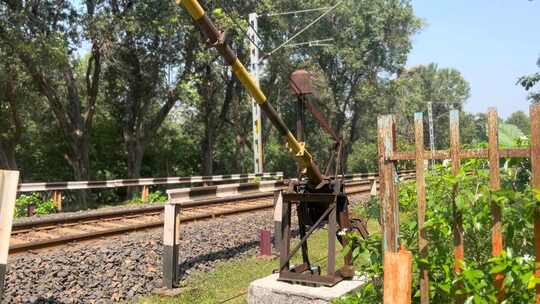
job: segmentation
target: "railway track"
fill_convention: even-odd
[[[75,241],[90,240],[134,231],[163,227],[163,220],[162,215],[163,205],[159,205],[127,210],[117,210],[78,215],[59,219],[45,219],[24,223],[13,224],[12,234],[10,242],[10,254],[62,245]],[[257,193],[238,196],[200,201],[190,203],[189,207],[182,210],[181,221],[186,222],[201,220],[241,213],[252,212],[259,210],[269,209],[273,207],[273,193]],[[350,182],[346,186],[347,193],[351,195],[365,195],[371,193],[371,181]]]

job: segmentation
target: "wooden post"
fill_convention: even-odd
[[[397,252],[399,248],[399,210],[397,200],[397,184],[396,186],[397,176],[395,166],[393,161],[388,159],[396,149],[395,126],[394,117],[389,115],[379,117],[378,122],[378,142],[379,164],[379,178],[380,182],[379,189],[381,204],[381,218],[383,234],[383,252],[389,251],[393,252]]]
[[[147,201],[148,203],[149,193],[149,186],[145,185],[144,184],[142,191],[141,197],[142,201],[146,203]]]
[[[531,130],[531,149],[530,154],[531,158],[532,178],[532,186],[534,190],[539,191],[540,189],[540,105],[534,105],[530,107]],[[534,216],[535,253],[535,277],[540,279],[540,206],[540,202],[537,200]],[[540,284],[536,283],[536,303],[540,304]]]
[[[62,203],[62,192],[60,191],[53,191],[52,194],[52,198],[54,205],[59,212],[62,211],[63,208]]]
[[[462,213],[457,207],[456,200],[459,190],[459,186],[457,183],[453,188],[453,225],[454,247],[455,264],[454,269],[456,273],[461,273],[462,262],[464,258],[464,243],[463,245],[464,236],[462,218]],[[460,167],[460,141],[459,118],[459,112],[453,109],[450,113],[450,154],[452,162],[452,174],[455,176],[459,175]],[[464,303],[465,299],[465,295],[458,295],[455,299],[456,303]],[[462,289],[464,286],[458,286],[457,289]]]
[[[163,265],[164,287],[171,289],[177,287],[178,281],[177,273],[179,248],[180,236],[180,205],[174,204],[166,204],[164,212],[164,231],[163,242],[164,246],[163,253]]]
[[[454,221],[453,225],[454,243],[455,267],[454,265],[455,272],[461,272],[461,263],[464,258],[463,231],[462,218],[462,214],[457,208],[455,200],[459,190],[459,185],[455,184],[453,191],[454,198],[453,207],[453,213]],[[450,113],[450,153],[452,161],[452,172],[454,176],[458,176],[460,169],[460,144],[459,121],[459,112],[453,109]]]
[[[12,171],[0,170],[0,301],[2,301],[4,293],[4,284],[7,267],[7,263],[12,226],[19,176],[19,171]]]
[[[500,158],[498,132],[498,119],[497,110],[494,108],[489,108],[488,113],[488,150],[490,174],[490,189],[492,192],[496,192],[500,190],[500,177],[499,166]],[[501,214],[501,209],[493,199],[491,201],[492,225],[492,256],[499,256],[503,249],[503,240]],[[501,272],[494,275],[494,285],[499,291],[497,297],[499,301],[504,301],[504,284],[503,286],[504,276]]]
[[[412,296],[412,253],[402,248],[396,253],[387,251],[384,255],[384,289],[383,291],[384,297],[383,304],[410,304]]]
[[[425,185],[425,178],[424,174],[425,170],[424,153],[424,138],[423,113],[415,113],[415,124],[416,164],[416,182],[417,194],[418,216],[419,255],[423,259],[427,259],[428,255],[428,243],[426,236],[424,225],[425,219],[426,200]],[[425,304],[429,303],[429,280],[427,268],[424,264],[420,264],[420,296],[421,304]]]

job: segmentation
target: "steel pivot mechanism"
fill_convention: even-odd
[[[294,156],[299,166],[299,181],[291,184],[288,190],[283,193],[282,220],[282,234],[280,254],[279,280],[298,283],[331,286],[344,279],[352,277],[354,273],[350,253],[344,257],[345,266],[339,270],[335,270],[336,237],[344,247],[348,241],[338,233],[338,225],[340,233],[353,229],[348,213],[348,199],[343,190],[340,167],[342,142],[314,106],[303,101],[301,106],[306,105],[326,131],[330,133],[336,141],[334,152],[335,169],[333,177],[329,177],[321,173],[312,156],[307,150],[304,143],[297,140],[271,105],[257,83],[224,40],[223,33],[217,29],[197,0],[177,0],[191,15],[202,34],[207,45],[216,49],[255,101],[259,104],[261,109],[284,138],[287,147]],[[328,267],[325,275],[321,274],[318,267],[312,267],[309,260],[308,253],[307,240],[311,234],[328,222]],[[297,206],[301,239],[300,243],[290,250],[291,208],[293,204]],[[290,260],[300,248],[302,248],[303,264],[291,267]],[[293,92],[295,86],[304,99],[309,92],[300,89],[302,85],[293,79]],[[358,225],[357,229],[365,236],[367,234],[364,225]],[[330,160],[326,174],[328,174],[332,160]],[[303,130],[303,122],[298,130]]]

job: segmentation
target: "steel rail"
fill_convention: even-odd
[[[11,245],[9,252],[10,254],[62,245],[70,242],[88,240],[142,230],[161,227],[163,226],[164,221],[161,219],[145,223],[128,225],[121,227],[100,230],[67,235],[62,237],[33,241],[27,243],[15,244]],[[136,215],[143,215],[149,213],[161,212],[164,206],[152,206],[133,210],[116,210],[61,219],[46,219],[32,223],[19,223],[14,226],[13,236],[19,231],[28,230],[55,225],[61,228],[63,225],[79,223],[83,225],[92,220],[99,221],[122,216],[126,217]],[[223,216],[256,211],[273,208],[273,202],[251,206],[232,208],[226,210],[205,212],[198,214],[182,216],[181,221],[186,222]],[[255,194],[238,196],[226,198],[208,200],[190,203],[187,207],[197,209],[201,207],[220,205],[229,202],[258,199],[272,199],[275,193],[257,193]],[[349,194],[356,194],[369,193],[370,189],[370,181],[359,181],[346,184],[347,187],[369,186],[364,188],[348,191]]]
[[[61,245],[75,241],[80,241],[121,234],[128,232],[137,231],[146,229],[162,227],[164,222],[163,220],[158,220],[147,223],[128,225],[121,227],[108,229],[97,231],[69,235],[62,237],[43,240],[33,241],[26,243],[11,245],[9,251],[10,254],[33,250],[46,248],[54,246]],[[191,222],[197,220],[248,212],[264,209],[268,209],[273,207],[273,202],[270,203],[245,207],[234,208],[227,210],[215,212],[208,212],[187,216],[181,216],[181,222]]]

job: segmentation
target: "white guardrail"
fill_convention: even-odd
[[[181,184],[209,182],[228,182],[259,178],[272,178],[283,179],[283,172],[271,172],[256,174],[252,173],[248,174],[235,174],[225,175],[203,176],[179,177],[150,178],[134,179],[122,179],[102,181],[80,181],[58,182],[34,183],[22,183],[18,185],[18,192],[30,192],[49,191],[72,190],[93,189],[104,188],[113,188],[137,186],[149,186],[171,184]]]

